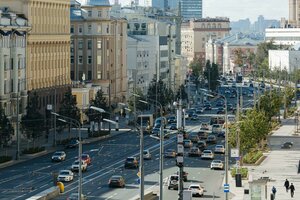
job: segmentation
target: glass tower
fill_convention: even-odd
[[[202,0],[181,0],[181,14],[184,20],[188,20],[192,18],[198,19],[202,18]]]

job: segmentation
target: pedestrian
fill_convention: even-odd
[[[285,188],[286,188],[286,192],[288,192],[289,186],[289,182],[287,178],[284,184]]]
[[[291,196],[293,199],[295,188],[292,182],[289,188],[291,191]]]
[[[275,198],[275,196],[277,191],[274,185],[272,188],[272,192],[274,196],[274,200]]]

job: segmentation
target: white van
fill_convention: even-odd
[[[173,174],[175,175],[170,175],[168,181],[168,188],[169,190],[172,189],[178,190],[179,180],[179,175]]]

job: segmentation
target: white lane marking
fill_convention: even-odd
[[[48,184],[45,184],[40,187],[41,188],[48,186]]]
[[[15,200],[21,198],[26,195],[28,195],[26,193],[24,194],[19,196],[12,199],[10,200]]]
[[[106,198],[105,200],[108,200],[112,198],[118,194],[116,193],[114,193],[114,194]]]
[[[24,183],[28,184],[31,183],[35,180],[31,180]]]

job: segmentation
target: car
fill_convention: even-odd
[[[197,196],[202,197],[204,194],[204,188],[199,184],[191,184],[188,188],[188,190],[190,190],[192,194],[192,196]]]
[[[144,150],[143,153],[143,158],[147,160],[150,160],[152,158],[151,154],[149,150]]]
[[[56,151],[52,156],[51,158],[53,162],[56,161],[64,161],[66,158],[66,153],[63,151]]]
[[[172,123],[169,128],[169,130],[177,130],[177,124],[176,123]]]
[[[213,124],[212,127],[212,134],[218,134],[222,129],[222,125],[220,124]]]
[[[72,181],[74,177],[74,175],[72,171],[68,170],[60,170],[58,175],[57,177],[57,181],[68,182]]]
[[[225,109],[223,107],[219,107],[217,111],[217,114],[225,114]]]
[[[202,107],[200,107],[196,109],[196,114],[202,114],[204,112],[204,108]]]
[[[125,186],[125,179],[120,175],[116,175],[112,176],[109,180],[108,185],[110,187],[119,187],[124,188]]]
[[[244,90],[242,91],[242,95],[247,95],[248,93],[248,91]]]
[[[164,157],[169,158],[175,158],[176,156],[176,151],[173,149],[167,149],[164,154]]]
[[[156,123],[153,128],[158,129],[160,129],[161,125],[161,123]]]
[[[233,108],[233,104],[227,104],[227,111],[231,111],[235,108]]]
[[[193,143],[197,143],[200,139],[198,135],[194,134],[192,136],[191,134],[189,138]]]
[[[202,150],[206,148],[207,145],[205,141],[201,140],[199,142],[198,140],[197,147]]]
[[[183,181],[186,182],[188,181],[188,173],[184,171],[183,172]],[[176,174],[179,175],[179,171],[178,170]]]
[[[211,163],[211,164],[210,168],[213,169],[219,169],[223,170],[224,169],[224,165],[222,161],[220,160],[213,160]]]
[[[204,105],[204,109],[207,110],[211,110],[212,108],[210,103],[205,103]]]
[[[198,137],[201,139],[207,139],[208,135],[208,132],[204,131],[199,131],[198,133]]]
[[[67,200],[78,200],[79,198],[78,199],[79,194],[77,193],[71,193],[69,197],[67,197]],[[87,200],[87,196],[83,194],[81,194],[81,196],[80,200]]]
[[[225,90],[224,94],[225,93],[226,94],[230,94],[231,93],[230,90]]]
[[[225,129],[221,129],[223,130],[217,134],[217,137],[225,138]]]
[[[249,97],[253,97],[254,95],[254,93],[252,92],[248,92],[247,96]]]
[[[91,156],[90,158],[89,154],[82,154],[81,158],[83,162],[84,161],[87,165],[90,165],[91,163]]]
[[[192,141],[188,139],[184,139],[183,142],[184,149],[185,148],[189,148],[193,146],[193,145]]]
[[[243,84],[244,86],[248,86],[247,82],[244,82]]]
[[[191,156],[195,156],[200,157],[201,155],[201,150],[197,147],[192,147],[188,153],[188,156],[193,157]]]
[[[252,82],[251,84],[250,82],[249,87],[253,88],[254,86]]]
[[[231,93],[230,98],[236,98],[236,94],[235,93]]]
[[[214,159],[214,153],[210,150],[205,150],[202,152],[201,159]]]
[[[169,190],[172,189],[178,190],[178,187],[179,175],[175,174],[171,175],[170,175],[168,179],[168,188]]]
[[[283,149],[289,149],[293,146],[293,142],[286,142],[282,144],[281,147]]]
[[[79,146],[79,140],[75,139],[71,140],[70,141],[66,146],[66,148],[75,148]]]
[[[139,166],[139,162],[137,158],[138,157],[127,157],[125,161],[124,167],[125,169],[130,168],[138,168]]]
[[[224,102],[222,101],[218,101],[216,104],[217,107],[223,107],[224,106]]]
[[[216,145],[214,149],[214,153],[219,153],[224,154],[225,152],[225,150],[224,145]]]
[[[207,123],[201,123],[200,127],[200,131],[203,130],[207,131],[208,129],[209,131],[209,124]]]
[[[176,123],[176,117],[175,116],[171,116],[167,118],[168,125],[169,124]]]
[[[160,128],[155,128],[155,126],[152,130],[152,134],[154,135],[158,135],[160,131]]]
[[[217,140],[216,136],[212,135],[209,135],[207,138],[206,143],[210,143],[214,144],[218,141]]]
[[[77,160],[75,161],[74,161],[71,167],[71,170],[74,171],[79,171],[79,165],[80,163],[79,162],[81,161]],[[81,165],[81,169],[83,172],[87,170],[87,163],[83,161],[80,162],[82,162]]]
[[[191,117],[192,122],[193,121],[195,121],[199,120],[199,118],[197,114],[193,114]]]

